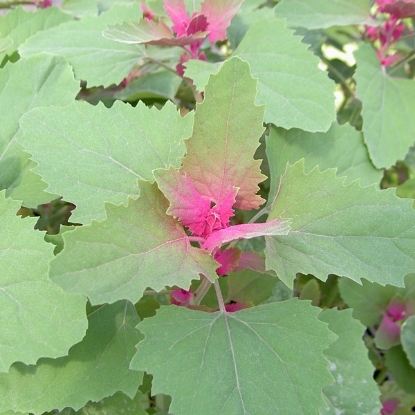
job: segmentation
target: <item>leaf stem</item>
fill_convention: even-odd
[[[210,289],[212,283],[205,277],[203,275],[201,283],[194,293],[194,297],[192,301],[192,305],[200,305],[200,304],[202,300]]]
[[[218,300],[220,311],[223,313],[227,312],[226,311],[223,298],[222,293],[220,288],[218,279],[216,279],[213,284],[214,284],[214,286]]]

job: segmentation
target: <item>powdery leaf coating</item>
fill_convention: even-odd
[[[415,84],[412,80],[393,78],[388,75],[380,64],[375,51],[370,45],[362,44],[355,53],[357,68],[355,75],[357,85],[356,96],[362,101],[362,110],[364,139],[369,151],[370,157],[374,165],[379,168],[390,167],[398,160],[404,159],[414,141],[415,133],[415,118],[412,110],[415,106]]]
[[[201,273],[212,281],[217,278],[216,271],[219,264],[205,251],[191,246],[187,235],[178,222],[166,213],[168,202],[156,186],[145,182],[140,182],[140,197],[136,200],[130,200],[127,207],[106,204],[107,219],[100,222],[94,222],[89,226],[78,227],[75,231],[64,234],[65,248],[50,264],[50,275],[52,280],[69,292],[82,293],[88,296],[92,304],[111,303],[120,299],[128,299],[135,303],[141,298],[144,290],[149,287],[159,291],[166,286],[189,286],[192,279],[197,279]]]
[[[300,161],[288,168],[282,180],[279,192],[271,209],[269,219],[291,219],[291,231],[287,236],[267,237],[266,256],[267,269],[272,269],[290,287],[297,272],[310,273],[324,281],[329,273],[344,276],[359,282],[363,276],[369,281],[398,286],[403,286],[404,276],[414,270],[415,252],[413,248],[415,237],[415,212],[411,207],[412,201],[398,198],[393,189],[379,191],[375,186],[361,188],[357,181],[345,187],[342,179],[336,178],[336,172],[334,168],[320,173],[317,167],[308,174],[304,174],[304,162]]]
[[[135,396],[138,386],[142,383],[143,373],[129,369],[131,359],[135,352],[135,344],[142,338],[135,328],[140,320],[132,304],[127,301],[120,301],[114,304],[102,306],[89,314],[88,319],[88,330],[82,341],[71,348],[68,355],[57,359],[40,359],[35,366],[27,366],[21,363],[15,363],[8,373],[0,374],[0,413],[10,410],[16,412],[29,412],[37,415],[57,409],[61,410],[68,407],[78,410],[90,401],[98,401],[117,392],[121,391],[131,398]]]
[[[137,353],[130,364],[133,369],[143,370],[154,375],[152,393],[164,392],[172,396],[171,412],[179,414],[198,414],[198,408],[203,408],[203,415],[270,414],[315,415],[324,403],[321,390],[333,381],[327,370],[327,362],[322,355],[323,350],[335,339],[325,324],[317,319],[319,309],[296,299],[283,302],[264,305],[231,313],[207,313],[174,306],[160,308],[155,317],[143,321],[138,327],[146,338],[137,345]]]
[[[0,284],[0,372],[7,372],[11,364],[18,361],[33,365],[40,357],[50,357],[54,358],[65,355],[73,344],[81,341],[87,328],[85,309],[86,297],[65,293],[48,279],[48,263],[53,257],[53,246],[43,240],[44,234],[34,230],[35,221],[32,217],[23,219],[15,215],[22,203],[4,199],[4,190],[0,195],[0,225],[1,229],[0,248],[1,277]]]
[[[262,198],[256,194],[259,189],[258,184],[266,178],[260,172],[260,160],[254,160],[253,156],[259,144],[259,139],[264,131],[263,124],[264,107],[254,106],[256,91],[256,82],[251,76],[248,64],[237,58],[232,58],[224,63],[217,75],[212,75],[206,87],[204,102],[197,106],[192,137],[186,143],[187,153],[180,171],[189,178],[200,195],[207,198],[220,207],[226,197],[233,188],[239,188],[234,207],[247,210],[257,208],[264,202]]]

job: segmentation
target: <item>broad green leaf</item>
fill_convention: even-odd
[[[0,132],[0,189],[7,189],[6,195],[23,201],[26,206],[35,207],[39,204],[48,202],[58,196],[44,192],[46,185],[38,175],[29,170],[36,164],[29,160],[29,155],[23,151],[22,146],[16,141],[19,131],[19,121],[22,116],[33,108],[47,106],[57,102],[61,105],[66,105],[74,100],[79,90],[79,83],[74,80],[72,70],[66,61],[60,57],[41,54],[27,60],[22,59],[13,64],[7,64],[0,72],[0,114],[7,115],[3,117]],[[59,88],[55,87],[59,83]]]
[[[415,368],[415,316],[410,316],[405,322],[402,327],[401,332],[401,338],[402,346],[404,350],[411,365]]]
[[[7,374],[0,374],[0,412],[10,410],[21,412],[27,411],[36,415],[56,409],[61,410],[68,406],[76,411],[82,407],[89,401],[98,401],[117,392],[121,391],[131,398],[135,396],[138,387],[142,382],[143,373],[128,369],[135,350],[134,345],[142,338],[135,328],[139,320],[132,304],[126,301],[121,301],[111,305],[104,305],[89,315],[89,326],[85,338],[79,343],[72,347],[67,356],[56,359],[40,359],[35,366],[27,366],[21,363],[15,363]]]
[[[384,285],[403,286],[404,275],[414,270],[415,213],[409,200],[397,198],[393,189],[379,190],[374,186],[363,188],[356,182],[344,187],[344,178],[336,178],[334,168],[320,173],[317,167],[308,174],[304,174],[304,161],[299,162],[288,167],[273,205],[268,220],[279,219],[291,220],[291,231],[287,236],[275,237],[267,237],[266,256],[267,269],[273,269],[289,287],[296,273],[312,274],[324,281],[328,274],[346,276],[359,283],[361,278]]]
[[[264,202],[262,198],[256,194],[259,189],[258,183],[265,179],[260,170],[261,161],[252,159],[259,144],[259,139],[264,131],[263,124],[264,108],[256,106],[254,102],[256,94],[256,82],[252,77],[247,64],[236,57],[225,62],[217,75],[212,75],[206,87],[204,102],[197,106],[192,137],[186,143],[187,151],[181,170],[192,182],[197,191],[204,197],[209,199],[220,206],[226,197],[235,187],[239,189],[236,196],[235,207],[247,210],[257,208]]]
[[[203,415],[266,414],[314,415],[323,404],[322,388],[333,381],[327,369],[328,363],[322,355],[323,350],[335,339],[325,324],[317,319],[318,309],[297,300],[274,303],[243,310],[235,313],[206,313],[173,306],[159,308],[155,317],[143,321],[138,327],[146,338],[137,345],[137,352],[130,367],[153,374],[153,393],[162,392],[172,396],[171,412],[178,414],[193,414],[198,412],[198,408],[203,408]]]
[[[70,14],[79,18],[85,15],[89,14],[98,15],[98,3],[94,0],[63,0],[61,7],[62,11],[66,13]]]
[[[194,83],[199,91],[204,91],[205,87],[209,80],[209,76],[217,73],[220,69],[222,65],[222,62],[216,63],[192,59],[184,63],[185,68],[185,76],[193,80]]]
[[[364,139],[369,151],[370,157],[377,168],[390,167],[398,160],[403,160],[414,142],[415,132],[415,119],[411,110],[415,107],[415,85],[412,80],[395,78],[388,76],[385,70],[381,65],[374,49],[369,45],[363,43],[355,53],[357,68],[355,75],[357,86],[356,95],[362,102],[362,110]]]
[[[37,34],[28,39],[18,50],[22,57],[29,57],[37,54],[41,51],[64,56],[73,67],[76,78],[87,81],[88,87],[101,85],[105,87],[114,84],[119,84],[128,74],[134,65],[143,58],[143,51],[139,46],[118,43],[104,38],[101,32],[106,29],[106,25],[136,18],[138,20],[142,14],[141,8],[137,4],[131,7],[119,5],[115,5],[108,11],[98,17],[89,15],[78,21],[70,22]]]
[[[50,278],[66,291],[87,294],[92,304],[111,303],[119,299],[128,299],[135,303],[141,298],[144,290],[149,287],[159,291],[166,286],[176,285],[188,288],[192,279],[197,279],[200,272],[212,280],[216,278],[216,269],[218,265],[206,251],[192,247],[184,230],[173,218],[165,213],[169,203],[155,186],[143,181],[140,185],[141,194],[137,200],[130,200],[127,207],[106,204],[107,218],[101,222],[94,222],[89,226],[80,227],[63,235],[65,248],[50,264]]]
[[[6,55],[12,55],[22,43],[36,33],[61,24],[62,23],[72,20],[72,18],[66,14],[61,12],[58,8],[54,7],[43,9],[39,9],[35,12],[25,11],[20,5],[15,9],[10,11],[4,16],[0,16],[0,38],[8,36],[12,41],[9,47],[3,52],[0,51],[0,64]]]
[[[415,394],[415,368],[411,366],[407,356],[401,346],[395,346],[388,350],[385,355],[385,365],[390,371],[393,378],[402,389],[408,393]]]
[[[328,2],[325,0],[282,0],[275,9],[277,17],[286,18],[288,26],[297,27],[304,27],[308,29],[324,29],[333,26],[342,26],[362,24],[369,24],[373,19],[370,15],[370,0],[332,0]]]
[[[294,35],[292,30],[286,28],[284,20],[264,20],[253,23],[233,54],[249,62],[253,78],[258,78],[258,91],[257,102],[261,104],[267,104],[265,117],[265,121],[287,129],[294,127],[313,132],[318,131],[327,131],[335,118],[334,96],[333,92],[334,84],[323,71],[318,68],[319,59],[307,50],[308,46],[301,42],[301,37]]]
[[[35,220],[31,218],[22,219],[15,215],[21,203],[4,198],[4,190],[0,194],[0,226],[1,230],[0,247],[1,279],[0,284],[0,372],[6,372],[12,363],[18,361],[28,364],[34,363],[41,357],[57,357],[65,355],[73,344],[81,340],[85,334],[87,323],[85,315],[85,297],[65,293],[48,279],[48,263],[53,257],[53,247],[43,241],[43,233],[34,230]]]
[[[270,169],[271,185],[269,200],[273,200],[276,194],[280,177],[284,174],[287,163],[293,164],[304,157],[305,172],[307,173],[318,165],[321,171],[330,168],[337,168],[337,177],[347,176],[344,184],[348,184],[360,177],[362,186],[380,182],[384,172],[375,168],[369,159],[367,150],[363,142],[362,133],[357,131],[348,124],[341,126],[334,122],[326,133],[311,133],[296,129],[287,130],[280,128],[271,127],[270,133],[266,140],[266,153]]]
[[[144,409],[141,403],[144,397],[142,393],[139,390],[133,399],[118,391],[115,395],[103,399],[98,402],[88,402],[84,407],[77,411],[76,411],[71,408],[66,408],[58,413],[57,415],[114,415],[118,414],[129,415],[149,415]]]
[[[102,104],[92,106],[85,102],[76,101],[64,108],[54,106],[29,112],[20,122],[24,133],[19,141],[38,164],[34,169],[49,185],[49,191],[62,195],[64,199],[76,204],[77,208],[72,212],[71,221],[87,224],[93,219],[104,219],[104,202],[110,202],[115,204],[126,203],[128,196],[137,197],[139,193],[137,179],[153,181],[153,170],[159,168],[167,168],[171,165],[179,167],[185,151],[183,139],[190,136],[193,116],[181,117],[173,104],[167,103],[160,111],[155,108],[150,109],[140,102],[136,108],[118,101],[109,109]]]
[[[329,369],[335,380],[335,384],[324,387],[323,392],[330,404],[320,410],[320,415],[354,415],[358,414],[373,415],[378,415],[380,411],[379,392],[377,385],[373,378],[373,366],[367,357],[367,349],[361,337],[367,328],[351,317],[351,310],[340,311],[336,309],[324,310],[320,315],[319,319],[329,324],[329,329],[337,335],[338,339],[324,351],[324,355],[330,362]]]

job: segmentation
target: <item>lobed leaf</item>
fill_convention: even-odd
[[[85,315],[85,297],[65,293],[48,279],[48,263],[53,257],[53,247],[44,242],[42,233],[34,230],[35,220],[28,218],[23,220],[15,215],[21,204],[5,198],[3,190],[0,194],[0,227],[2,231],[0,242],[1,282],[0,283],[0,372],[6,372],[13,362],[19,361],[28,364],[34,363],[41,357],[57,357],[65,355],[73,344],[81,340],[85,334],[87,323]]]
[[[415,105],[415,84],[410,79],[401,79],[390,77],[381,65],[374,49],[366,44],[362,44],[355,53],[357,68],[354,78],[357,84],[356,97],[362,101],[362,110],[364,139],[369,151],[372,162],[377,168],[390,167],[398,160],[403,160],[414,142],[415,130],[415,119],[412,115],[412,109]]]
[[[128,196],[138,197],[137,179],[154,181],[152,170],[159,168],[167,168],[171,165],[179,167],[186,148],[182,140],[191,134],[192,115],[181,117],[173,104],[168,103],[160,110],[150,109],[140,102],[135,108],[120,102],[115,102],[110,110],[101,104],[93,106],[85,102],[77,101],[63,109],[55,106],[30,112],[21,121],[21,127],[24,133],[19,141],[31,155],[38,165],[34,169],[49,185],[49,190],[62,196],[78,206],[71,216],[72,221],[87,224],[93,219],[102,219],[104,215],[104,202],[119,203],[126,203]],[[60,121],[64,116],[64,122]]]
[[[333,380],[327,370],[327,362],[321,353],[333,340],[333,336],[325,324],[317,319],[318,309],[296,299],[247,309],[234,313],[206,313],[173,306],[160,308],[155,317],[143,321],[138,327],[146,337],[137,347],[137,352],[130,367],[153,374],[153,393],[163,392],[172,395],[171,412],[179,414],[191,414],[203,407],[203,415],[265,414],[314,414],[323,403],[321,389]],[[314,364],[309,364],[311,358]]]
[[[140,339],[140,334],[134,329],[139,320],[133,305],[127,301],[121,301],[111,305],[104,305],[90,313],[87,334],[81,342],[72,347],[67,356],[56,359],[41,358],[35,366],[27,366],[21,363],[15,363],[11,368],[8,373],[0,374],[0,412],[11,410],[17,412],[28,412],[39,415],[47,411],[58,410],[70,407],[76,411],[85,405],[89,400],[98,401],[117,392],[121,391],[132,399],[135,395],[143,377],[143,373],[129,369],[129,365],[135,350],[134,346]]]
[[[403,286],[403,277],[414,270],[415,253],[413,249],[415,234],[415,212],[411,209],[409,200],[399,199],[392,190],[378,190],[374,187],[361,188],[357,182],[344,186],[344,179],[335,178],[335,170],[330,170],[320,173],[317,168],[304,175],[304,161],[300,162],[288,167],[268,219],[291,219],[291,231],[287,236],[267,237],[266,256],[266,265],[275,271],[280,279],[290,286],[296,273],[312,274],[324,281],[329,273],[344,276],[358,282],[363,277],[370,281],[385,285]]]
[[[236,57],[225,62],[217,75],[212,75],[206,87],[204,102],[197,106],[192,137],[186,143],[187,153],[183,161],[181,172],[187,175],[200,195],[220,206],[230,191],[234,188],[239,188],[234,206],[241,209],[253,209],[258,207],[264,202],[262,198],[256,194],[259,189],[258,184],[266,178],[260,173],[260,161],[252,159],[259,144],[259,139],[264,130],[262,125],[264,109],[254,105],[256,90],[256,83],[249,73],[249,65]]]
[[[107,219],[101,222],[94,222],[89,226],[78,227],[75,231],[64,234],[65,248],[50,264],[50,275],[52,280],[69,292],[83,293],[88,296],[92,304],[109,303],[126,298],[135,303],[141,298],[144,290],[149,286],[158,291],[167,286],[177,285],[183,287],[189,286],[192,279],[197,279],[200,273],[212,280],[216,278],[216,269],[218,265],[206,251],[191,246],[188,237],[182,227],[171,217],[166,214],[168,203],[157,187],[143,181],[140,185],[141,194],[137,200],[130,200],[127,207],[106,205]]]

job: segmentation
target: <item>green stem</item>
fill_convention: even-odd
[[[380,372],[376,375],[375,380],[378,385],[379,385],[387,378],[388,374],[388,369],[389,368],[385,367],[380,370]]]
[[[206,277],[202,277],[202,279],[201,283],[194,293],[194,297],[191,303],[193,305],[200,305],[201,302],[209,290],[212,284]]]
[[[224,313],[226,312],[225,306],[221,290],[219,284],[218,280],[217,278],[214,282],[214,286],[218,300],[219,306],[221,312]]]
[[[339,80],[341,85],[346,89],[348,93],[348,97],[353,96],[354,96],[354,92],[348,83],[346,78],[333,66],[329,60],[325,59],[323,59],[323,61],[331,71],[338,79]]]

